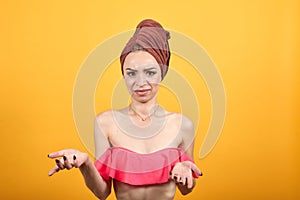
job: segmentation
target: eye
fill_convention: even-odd
[[[130,77],[134,77],[136,74],[136,72],[132,71],[128,71],[126,74]]]
[[[149,76],[152,76],[156,74],[158,72],[154,71],[148,71],[145,73]]]

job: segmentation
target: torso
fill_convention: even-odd
[[[112,111],[108,111],[105,117],[106,125],[105,131],[108,137],[111,146],[118,147],[123,147],[131,150],[135,152],[145,154],[157,151],[166,148],[175,148],[180,147],[182,140],[182,133],[180,130],[181,119],[182,115],[175,113],[167,113],[164,119],[164,126],[160,128],[158,133],[154,134],[147,134],[144,138],[142,130],[139,136],[139,132],[127,134],[129,132],[124,129],[120,127],[123,125],[117,124]],[[165,200],[169,200],[174,199],[176,189],[176,185],[173,180],[163,184],[142,186],[134,186],[126,184],[116,180],[113,180],[114,189],[118,200],[147,200],[158,199]]]
[[[151,200],[155,199],[166,200],[173,200],[175,195],[176,187],[175,183],[172,181],[170,181],[166,183],[157,185],[143,186],[133,186],[120,182],[116,180],[113,180],[113,183],[116,196],[118,200]]]

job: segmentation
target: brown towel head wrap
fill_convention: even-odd
[[[168,39],[170,39],[170,35],[168,31],[167,31],[157,22],[151,19],[147,19],[142,21],[137,25],[136,30],[134,34],[130,39],[123,50],[120,57],[120,60],[122,72],[123,75],[123,66],[126,56],[130,53],[138,50],[142,50],[146,51],[152,55],[156,60],[160,66],[162,77],[161,81],[166,74],[168,70],[169,63],[170,57],[170,52],[169,48]]]

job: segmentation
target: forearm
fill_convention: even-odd
[[[88,160],[83,164],[79,168],[84,178],[85,182],[87,186],[99,199],[103,200],[107,198],[111,191],[111,184],[110,182],[103,179],[98,172],[90,158],[88,158]]]
[[[193,186],[190,188],[187,187],[187,184],[184,185],[180,183],[177,183],[177,186],[182,195],[186,195],[190,193],[190,191],[191,193],[194,187],[195,187],[196,183],[195,179],[193,177]]]

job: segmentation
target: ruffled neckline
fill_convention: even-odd
[[[119,181],[125,183],[133,185],[144,185],[164,183],[169,181],[169,174],[174,166],[177,162],[188,161],[194,162],[189,158],[181,148],[168,148],[160,149],[156,151],[148,153],[138,153],[129,149],[122,147],[109,147],[103,154],[95,163],[95,167],[103,178],[107,180],[111,178]],[[193,175],[196,179],[198,177],[194,172]]]

